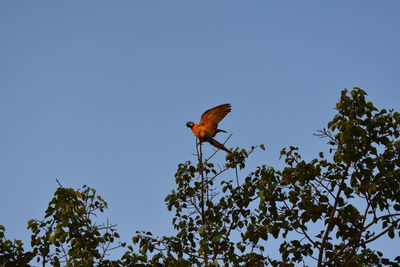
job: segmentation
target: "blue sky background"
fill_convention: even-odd
[[[325,141],[312,136],[315,131],[324,127],[334,113],[334,107],[343,88],[361,87],[367,91],[369,99],[379,107],[400,110],[400,1],[98,1],[13,1],[0,1],[0,224],[5,224],[7,237],[29,240],[29,233],[25,228],[30,218],[41,218],[57,186],[56,177],[66,186],[81,187],[84,183],[95,188],[109,203],[108,217],[116,224],[123,239],[129,240],[136,230],[148,230],[161,235],[172,234],[171,217],[164,205],[164,198],[174,187],[174,173],[178,163],[193,159],[194,138],[184,123],[189,120],[198,121],[202,112],[218,104],[231,103],[233,110],[219,126],[233,134],[227,147],[244,147],[264,143],[268,151],[255,153],[250,165],[265,164],[279,167],[278,155],[281,148],[290,145],[299,146],[303,154],[310,158],[325,148]],[[391,256],[398,255],[398,242],[385,240],[373,243]]]

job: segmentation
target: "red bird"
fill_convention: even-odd
[[[194,122],[187,122],[186,126],[192,129],[192,131],[197,138],[202,142],[208,142],[216,148],[224,150],[228,153],[232,153],[231,151],[224,147],[224,145],[216,141],[213,137],[219,132],[225,132],[225,131],[217,128],[219,123],[231,110],[231,104],[222,104],[206,111],[202,115],[199,124],[195,124]]]

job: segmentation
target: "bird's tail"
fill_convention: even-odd
[[[210,144],[217,148],[225,151],[230,154],[232,154],[232,152],[225,147],[224,146],[224,145],[215,140],[216,139],[210,138]]]

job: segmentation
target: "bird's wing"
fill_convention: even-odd
[[[231,105],[229,104],[222,104],[206,111],[202,114],[201,121],[200,119],[199,125],[205,128],[210,134],[215,131],[216,131],[218,124],[231,110]]]

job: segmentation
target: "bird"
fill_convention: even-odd
[[[220,132],[227,132],[218,128],[218,124],[231,110],[231,104],[223,104],[218,106],[217,106],[206,111],[202,114],[199,124],[195,124],[194,122],[190,121],[186,123],[186,126],[190,128],[195,136],[199,139],[200,143],[204,142],[208,142],[212,145],[217,148],[225,151],[230,154],[233,153],[223,145],[214,139],[215,135]]]

